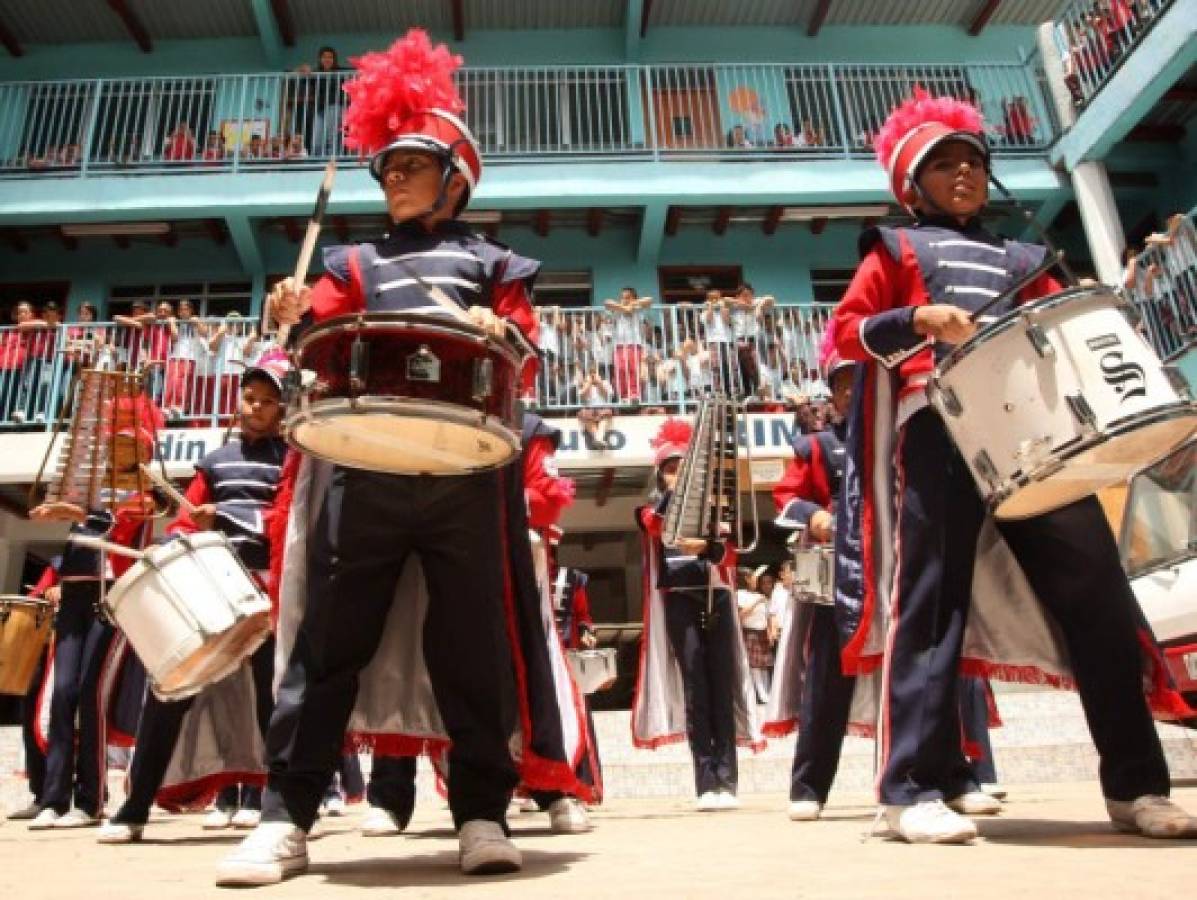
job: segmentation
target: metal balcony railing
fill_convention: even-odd
[[[1041,153],[1056,135],[1046,96],[1032,67],[1016,63],[966,65],[707,64],[470,68],[457,74],[468,121],[490,163],[556,159],[587,160],[653,159],[845,158],[869,156],[871,137],[890,110],[917,85],[975,101],[985,113],[999,154]],[[92,177],[96,175],[258,171],[319,164],[333,155],[351,164],[358,159],[344,148],[342,126],[344,73],[286,73],[0,83],[0,177]]]
[[[1079,109],[1085,106],[1100,90],[1113,73],[1129,55],[1151,26],[1175,0],[1104,0],[1099,4],[1089,0],[1072,0],[1056,20],[1055,39],[1064,68],[1064,80],[1075,106]]]
[[[629,316],[598,308],[575,309],[539,308],[541,364],[532,393],[526,398],[533,408],[551,414],[573,413],[584,407],[631,412],[650,406],[683,413],[714,385],[766,405],[802,394],[813,398],[826,390],[817,374],[818,349],[831,306],[767,306],[707,312],[705,307],[679,305],[648,309]],[[225,426],[236,411],[240,375],[271,345],[259,339],[253,322],[238,318],[157,320],[136,327],[114,323],[72,323],[46,327],[0,329],[0,429],[45,430],[69,407],[68,398],[73,377],[80,368],[145,369],[150,395],[173,426]]]
[[[1127,268],[1127,282],[1123,287],[1141,315],[1148,338],[1162,358],[1167,359],[1197,342],[1197,232],[1197,208],[1170,220],[1166,232],[1149,238],[1145,250],[1136,256]]]

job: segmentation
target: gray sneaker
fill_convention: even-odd
[[[522,866],[522,855],[506,835],[502,827],[496,822],[488,820],[470,820],[463,825],[459,834],[460,864],[462,873],[469,875],[500,874],[518,871]]]
[[[222,886],[255,886],[279,883],[286,878],[303,873],[308,867],[309,861],[306,845],[307,836],[303,830],[288,822],[264,822],[251,832],[232,853],[218,864],[216,884]]]
[[[1144,795],[1132,801],[1106,800],[1107,811],[1115,828],[1121,831],[1140,834],[1147,837],[1164,839],[1187,838],[1197,837],[1197,819],[1166,797],[1155,795]]]

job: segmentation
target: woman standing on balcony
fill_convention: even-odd
[[[319,48],[316,70],[306,63],[297,67],[296,72],[307,77],[298,79],[295,114],[300,118],[298,123],[291,123],[293,131],[302,132],[313,156],[334,155],[340,152],[339,136],[341,128],[342,100],[342,79],[331,73],[346,71],[340,64],[337,51],[329,45]]]
[[[639,403],[641,396],[640,378],[643,359],[643,310],[652,304],[651,298],[640,298],[634,288],[626,287],[621,290],[619,301],[605,300],[605,306],[614,314],[614,360],[615,374],[614,383],[619,403]]]
[[[195,318],[194,307],[190,300],[183,299],[178,302],[178,317],[170,324],[173,340],[166,366],[166,383],[163,400],[163,405],[168,421],[195,414],[196,384],[196,361],[203,349],[203,340],[208,334],[208,326]]]

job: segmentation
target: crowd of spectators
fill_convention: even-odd
[[[1064,81],[1076,106],[1082,106],[1094,92],[1106,73],[1111,71],[1133,45],[1138,36],[1153,20],[1164,4],[1161,0],[1094,0],[1076,8],[1061,20],[1059,26],[1063,48]]]
[[[613,414],[674,411],[716,392],[739,399],[755,412],[794,412],[802,431],[816,430],[826,422],[828,392],[815,363],[822,328],[808,309],[778,306],[772,297],[757,297],[751,285],[744,283],[730,297],[712,289],[702,304],[678,303],[659,308],[631,287],[622,289],[619,299],[607,299],[601,308],[565,310],[555,306],[539,307],[541,364],[532,401],[543,409],[576,410],[588,447],[603,450]]]
[[[240,375],[268,346],[251,323],[235,311],[220,319],[199,319],[192,301],[183,298],[176,303],[160,299],[152,309],[147,301],[133,301],[127,313],[115,315],[111,323],[98,323],[96,306],[87,302],[80,304],[76,321],[64,323],[60,305],[52,300],[38,308],[30,301],[20,301],[11,309],[12,325],[0,334],[0,426],[40,426],[63,413],[73,376],[79,368],[144,372],[151,395],[172,423],[208,424],[213,416],[230,417],[235,410]]]
[[[1169,218],[1163,231],[1150,233],[1139,246],[1129,242],[1124,251],[1122,288],[1142,314],[1147,335],[1161,355],[1166,356],[1187,342],[1197,339],[1197,228],[1188,216],[1178,213]]]

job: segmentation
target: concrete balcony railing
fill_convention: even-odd
[[[1142,317],[1147,336],[1161,358],[1170,359],[1197,342],[1197,208],[1172,219],[1166,232],[1149,238],[1147,247],[1134,260],[1128,271],[1127,293]]]
[[[906,64],[691,64],[470,68],[457,75],[469,123],[490,163],[557,160],[854,158],[870,156],[870,139],[888,113],[915,85],[974,101],[986,115],[998,154],[1042,154],[1056,136],[1055,123],[1037,71],[1025,64],[910,65]],[[344,73],[310,74],[287,73],[0,83],[0,178],[57,177],[84,178],[106,175],[257,171],[318,164],[334,155],[349,164],[360,161],[344,147],[341,127]]]
[[[678,304],[622,316],[603,309],[537,308],[541,323],[539,372],[527,401],[532,408],[547,414],[572,413],[587,405],[626,413],[653,407],[680,413],[692,408],[716,384],[741,397],[769,404],[799,393],[815,397],[825,390],[817,375],[818,350],[830,311],[830,306],[768,306],[707,314],[704,307]],[[154,320],[137,327],[107,322],[69,323],[46,327],[0,327],[0,430],[47,430],[58,416],[69,411],[68,399],[74,374],[81,368],[145,370],[149,392],[173,426],[224,427],[236,411],[240,376],[272,344],[260,340],[254,323],[241,317],[222,319]],[[597,387],[585,384],[588,375],[597,378]]]

